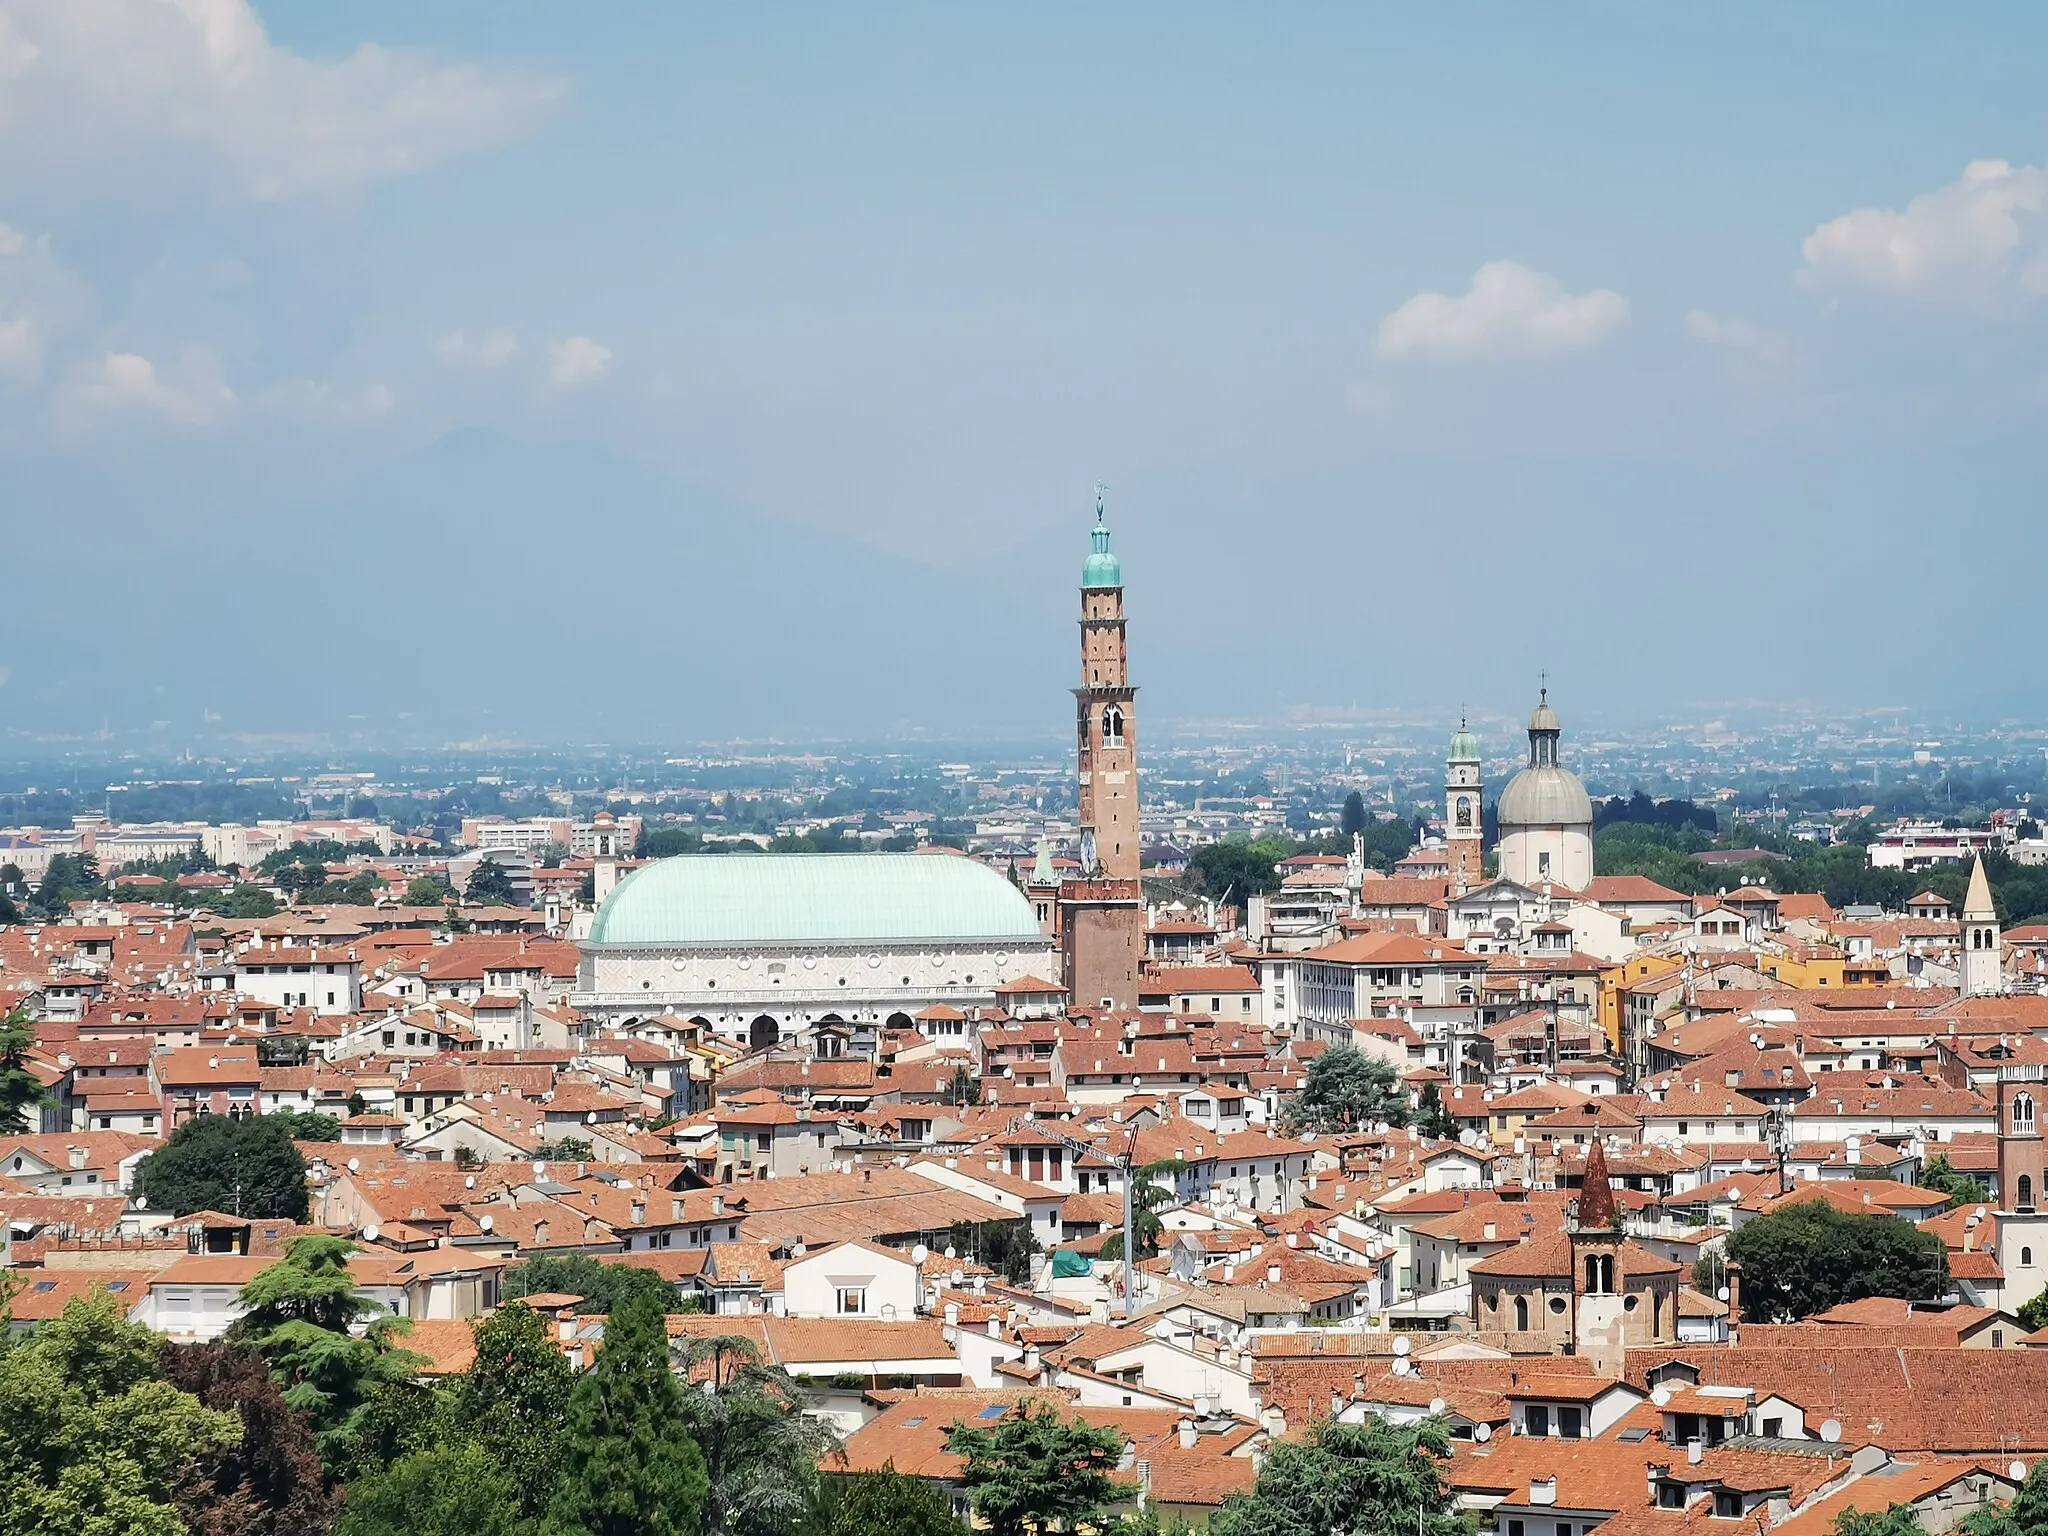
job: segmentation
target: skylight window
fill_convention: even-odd
[[[979,1412],[976,1417],[981,1420],[999,1419],[1008,1411],[1006,1405],[1000,1404],[991,1404]]]

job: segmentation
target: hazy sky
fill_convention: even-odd
[[[1519,702],[1547,663],[1566,701],[1812,699],[2035,709],[2044,699],[2028,596],[2040,565],[2048,335],[2048,9],[2038,6],[895,6],[0,0],[0,513],[14,622],[0,633],[0,729],[310,724],[330,714],[451,721],[480,696],[531,733],[739,728],[1015,720],[1070,671],[1072,585],[1094,481],[1108,482],[1154,707],[1180,718],[1333,704]],[[960,654],[1020,658],[1009,671],[905,689],[932,636],[910,628],[823,690],[794,681],[873,612],[931,599],[954,628],[1003,623]],[[445,464],[448,433],[504,483],[536,452],[611,466],[544,506],[397,504]],[[865,573],[875,604],[791,602],[771,560],[735,571],[758,525],[778,561],[796,547],[783,524],[818,532],[812,558]],[[659,607],[592,685],[574,624],[575,601]],[[522,652],[548,697],[522,699],[486,674]],[[662,480],[662,494],[621,494],[610,472]],[[734,634],[733,591],[750,593],[755,635]]]

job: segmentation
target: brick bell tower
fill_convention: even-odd
[[[1452,740],[1447,763],[1446,790],[1446,839],[1451,875],[1458,895],[1484,884],[1483,805],[1482,763],[1479,742],[1463,719]]]
[[[1141,844],[1135,718],[1135,689],[1129,682],[1121,564],[1111,550],[1103,503],[1098,494],[1091,552],[1085,560],[1081,585],[1081,686],[1075,688],[1081,875],[1060,885],[1061,931],[1067,982],[1074,1009],[1093,1008],[1107,1001],[1119,1009],[1135,1009],[1144,924],[1140,880]]]

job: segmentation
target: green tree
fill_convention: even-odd
[[[350,1438],[360,1432],[368,1403],[382,1386],[405,1383],[422,1359],[398,1348],[392,1339],[411,1325],[390,1315],[360,1291],[346,1264],[355,1247],[343,1238],[314,1234],[296,1238],[280,1261],[267,1267],[242,1288],[237,1299],[244,1312],[229,1337],[253,1343],[277,1373],[287,1405],[310,1416],[318,1430],[323,1454],[331,1465],[347,1457]],[[367,1324],[360,1336],[351,1331],[356,1324]]]
[[[19,1135],[32,1133],[40,1129],[40,1117],[32,1124],[30,1113],[54,1102],[27,1061],[36,1039],[33,1022],[26,1010],[17,1007],[0,1020],[0,1135]]]
[[[702,1376],[704,1388],[681,1394],[681,1416],[688,1434],[702,1452],[708,1486],[703,1527],[705,1536],[778,1536],[794,1528],[817,1499],[820,1460],[838,1448],[832,1430],[803,1416],[800,1392],[786,1371],[763,1364],[750,1340],[727,1336],[695,1341],[686,1353],[694,1376]]]
[[[1893,1502],[1883,1510],[1874,1512],[1851,1508],[1838,1516],[1832,1527],[1833,1536],[1925,1536],[1924,1529],[1910,1506]]]
[[[575,1373],[555,1340],[548,1319],[514,1301],[472,1325],[476,1351],[472,1366],[453,1384],[449,1412],[454,1425],[488,1452],[512,1483],[520,1511],[533,1517],[545,1512],[561,1467],[563,1409],[574,1387]]]
[[[0,1536],[181,1536],[185,1528],[175,1504],[178,1491],[195,1479],[202,1463],[234,1445],[243,1430],[235,1415],[208,1409],[164,1379],[160,1371],[161,1339],[126,1322],[111,1295],[103,1292],[72,1302],[26,1343],[0,1353]]]
[[[403,895],[403,904],[412,907],[441,907],[454,897],[451,888],[443,878],[430,875],[419,875],[408,882]]]
[[[1190,859],[1190,872],[1200,891],[1218,900],[1243,904],[1250,896],[1267,893],[1278,888],[1281,877],[1275,867],[1293,853],[1291,846],[1276,839],[1249,840],[1233,836],[1195,850]]]
[[[495,858],[487,856],[481,859],[471,874],[466,889],[466,899],[473,904],[488,906],[501,906],[515,904],[516,893],[509,874]]]
[[[946,1449],[962,1459],[961,1480],[968,1489],[974,1510],[994,1536],[1041,1536],[1092,1524],[1119,1495],[1112,1476],[1122,1453],[1123,1437],[1117,1430],[1094,1428],[1078,1417],[1068,1421],[1050,1403],[1027,1404],[1004,1416],[992,1429],[976,1429],[956,1422],[947,1433]]]
[[[1339,824],[1340,833],[1347,839],[1363,832],[1367,824],[1367,815],[1361,792],[1354,789],[1348,793],[1343,801]]]
[[[1289,1127],[1327,1131],[1355,1128],[1381,1122],[1397,1126],[1407,1124],[1408,1105],[1393,1065],[1348,1046],[1336,1046],[1311,1059],[1303,1088],[1286,1103],[1282,1118]]]
[[[335,1116],[314,1112],[282,1110],[274,1112],[271,1117],[282,1121],[288,1129],[292,1138],[297,1141],[336,1142],[340,1141],[340,1122]]]
[[[1951,1211],[1967,1205],[1990,1203],[1990,1193],[1986,1184],[1953,1168],[1945,1154],[1936,1153],[1926,1164],[1920,1180],[1921,1184],[1930,1190],[1948,1195]]]
[[[226,1116],[200,1115],[179,1126],[167,1144],[140,1163],[136,1188],[153,1210],[184,1214],[205,1209],[254,1218],[306,1221],[309,1210],[305,1161],[293,1143],[291,1121],[278,1115],[238,1119]]]
[[[1414,1125],[1423,1135],[1440,1140],[1456,1140],[1459,1134],[1459,1127],[1455,1118],[1449,1113],[1440,1090],[1433,1081],[1424,1085],[1418,1097]]]
[[[1743,1311],[1749,1319],[1767,1322],[1795,1322],[1846,1302],[1877,1296],[1932,1300],[1943,1294],[1949,1284],[1946,1250],[1941,1237],[1892,1214],[1843,1213],[1822,1199],[1798,1200],[1736,1228],[1725,1243],[1728,1262],[1741,1265]]]
[[[1132,1229],[1140,1260],[1157,1255],[1163,1224],[1157,1212],[1161,1207],[1174,1204],[1177,1199],[1175,1176],[1184,1169],[1185,1163],[1169,1159],[1142,1166],[1137,1170],[1132,1199]],[[1103,1261],[1121,1261],[1124,1256],[1123,1234],[1119,1228],[1106,1239],[1098,1252]]]
[[[1397,1427],[1373,1415],[1358,1425],[1325,1420],[1305,1442],[1283,1442],[1271,1447],[1251,1494],[1234,1495],[1212,1519],[1209,1528],[1217,1536],[1455,1536],[1468,1536],[1472,1522],[1456,1509],[1444,1476],[1452,1456],[1449,1427],[1441,1417]]]
[[[1711,1249],[1701,1254],[1693,1268],[1691,1281],[1692,1287],[1702,1295],[1718,1299],[1721,1287],[1727,1284],[1727,1268],[1725,1256],[1720,1249]]]
[[[162,1357],[168,1381],[210,1409],[235,1415],[241,1423],[241,1439],[201,1464],[197,1477],[180,1486],[176,1502],[189,1536],[292,1536],[325,1530],[332,1517],[335,1499],[328,1489],[310,1422],[286,1404],[265,1360],[253,1350],[216,1341],[167,1349]]]
[[[227,916],[242,919],[261,919],[276,915],[280,909],[278,901],[269,889],[256,884],[242,883],[233,887],[227,892],[222,904]]]
[[[96,862],[91,854],[58,854],[50,859],[42,881],[30,905],[39,915],[53,920],[67,916],[72,902],[86,899],[100,892],[101,884]]]
[[[583,1302],[583,1310],[593,1314],[609,1314],[630,1297],[644,1296],[667,1312],[676,1310],[676,1287],[651,1269],[630,1265],[605,1263],[585,1254],[542,1254],[506,1272],[500,1294],[508,1301],[531,1295],[552,1294],[576,1296]]]
[[[409,1453],[381,1474],[374,1474],[352,1485],[334,1536],[519,1536],[533,1528],[522,1516],[515,1482],[489,1452],[476,1443],[458,1443]]]
[[[896,1472],[891,1461],[879,1471],[862,1473],[835,1481],[821,1527],[821,1536],[970,1536],[966,1527],[953,1516],[948,1499],[921,1479]]]
[[[570,1398],[563,1440],[563,1467],[550,1506],[549,1527],[565,1536],[698,1536],[709,1487],[703,1456],[683,1425],[676,1378],[671,1374],[665,1317],[658,1303],[644,1295],[631,1298],[611,1314],[593,1366],[578,1380]]]

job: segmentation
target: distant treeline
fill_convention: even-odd
[[[1614,797],[1595,804],[1595,830],[1619,823],[1628,823],[1663,827],[1678,831],[1694,827],[1710,836],[1718,831],[1717,817],[1713,809],[1680,799],[1655,800],[1639,788],[1626,798]]]

